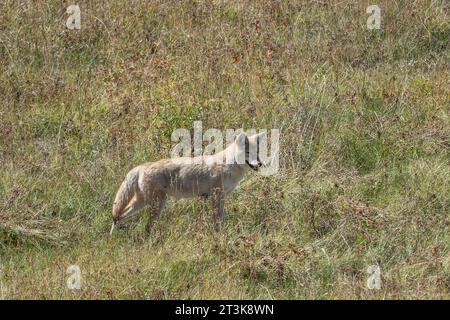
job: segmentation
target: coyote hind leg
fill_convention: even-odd
[[[115,226],[119,227],[124,224],[132,218],[137,212],[140,209],[145,205],[145,202],[142,196],[136,195],[130,202],[127,206],[119,216],[117,221],[113,222],[113,225],[110,232],[111,234]]]
[[[150,234],[153,227],[157,219],[160,215],[165,205],[167,197],[166,194],[160,193],[161,194],[154,195],[152,198],[149,211],[149,218],[146,227],[146,232]]]

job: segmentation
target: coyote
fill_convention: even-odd
[[[265,132],[248,137],[243,131],[236,138],[232,144],[222,151],[210,156],[188,157],[183,157],[172,159],[163,159],[156,162],[146,163],[133,168],[122,183],[116,195],[112,211],[112,217],[113,221],[110,233],[111,234],[116,226],[120,226],[136,213],[140,209],[147,205],[150,205],[149,218],[145,230],[150,233],[155,221],[161,213],[168,197],[181,198],[186,198],[199,196],[212,198],[214,210],[213,216],[215,230],[219,229],[224,217],[224,196],[232,191],[243,177],[246,171],[250,168],[256,171],[263,165],[259,156],[260,142]],[[233,161],[228,161],[231,154]]]

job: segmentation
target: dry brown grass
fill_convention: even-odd
[[[447,1],[378,1],[382,11],[382,30],[366,30],[366,1],[131,1],[126,5],[118,1],[78,1],[82,11],[82,30],[72,31],[65,29],[67,1],[2,1],[0,5],[0,212],[0,250],[3,292],[5,298],[130,298],[134,299],[201,298],[312,298],[349,299],[450,298],[449,211],[449,6]],[[281,172],[271,177],[249,176],[226,202],[226,223],[219,234],[212,231],[209,203],[188,201],[170,202],[152,237],[145,236],[142,220],[111,237],[107,237],[113,195],[128,170],[139,163],[168,156],[171,145],[170,134],[174,128],[192,128],[193,121],[202,119],[204,128],[281,128]],[[79,264],[82,274],[82,288],[77,292],[66,289],[67,266]],[[382,290],[369,290],[366,286],[368,265],[381,267]]]

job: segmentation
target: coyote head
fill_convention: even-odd
[[[245,164],[249,166],[252,170],[257,171],[263,164],[260,158],[260,145],[262,140],[266,138],[266,132],[261,132],[263,133],[256,134],[249,137],[246,133],[240,133],[237,137],[235,142],[237,147],[236,150],[236,160],[238,164]]]

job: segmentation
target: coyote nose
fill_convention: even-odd
[[[250,166],[249,167],[255,171],[257,171],[262,165],[262,163],[261,162],[257,160],[252,160],[254,161],[248,162],[246,163]]]

